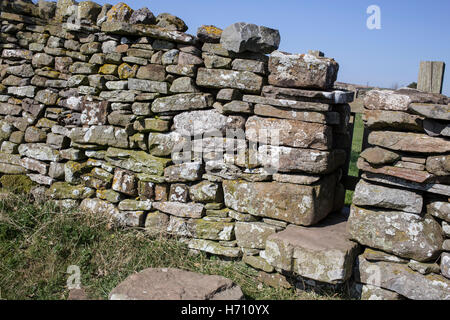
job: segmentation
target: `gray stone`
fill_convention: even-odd
[[[426,207],[427,211],[426,212],[431,215],[440,219],[450,222],[450,203],[447,201],[431,201]]]
[[[322,89],[324,90],[331,89],[337,77],[339,66],[333,59],[313,56],[308,54],[301,55],[299,54],[289,54],[278,51],[274,51],[270,56],[269,63],[269,70],[270,74],[268,80],[271,85],[282,87],[307,88],[314,89]]]
[[[371,210],[358,207],[352,204],[351,211],[348,223],[348,228],[351,238],[364,245],[391,253],[403,258],[413,259],[422,262],[428,261],[435,258],[439,255],[442,245],[443,240],[442,235],[442,230],[438,223],[430,216],[421,217],[415,214],[396,211]]]
[[[128,88],[132,90],[137,90],[147,92],[152,92],[166,94],[168,93],[168,84],[165,82],[153,81],[149,80],[135,79],[132,78],[128,79]]]
[[[450,121],[450,105],[431,105],[433,104],[425,105],[415,104],[411,104],[408,106],[408,110],[425,117],[428,118],[433,119]]]
[[[201,218],[204,214],[204,205],[197,203],[192,203],[170,202],[153,202],[153,208],[162,212],[173,215],[178,217],[189,218]]]
[[[59,152],[51,148],[43,143],[31,143],[27,144],[21,144],[19,147],[19,151],[20,155],[38,160],[47,161],[59,161],[60,157]]]
[[[422,211],[423,203],[423,199],[421,195],[415,192],[373,184],[360,180],[355,189],[352,202],[358,206],[373,206],[381,208],[393,209],[413,213],[420,214]]]
[[[206,275],[178,269],[168,268],[149,268],[128,277],[110,292],[109,296],[109,300],[242,300],[244,296],[240,288],[230,280],[221,276],[211,275]]]
[[[450,279],[450,253],[443,253],[441,256],[441,261],[440,268],[442,275],[449,279]]]
[[[191,136],[212,133],[224,133],[228,129],[243,129],[245,118],[238,116],[226,116],[221,114],[214,110],[202,110],[198,111],[185,112],[174,116],[174,128],[176,132],[186,136]]]
[[[258,162],[269,170],[285,173],[292,172],[302,172],[312,174],[321,174],[330,173],[345,163],[346,155],[345,150],[334,150],[330,152],[309,149],[305,149],[277,146],[263,145],[258,147]]]
[[[264,86],[261,94],[265,97],[276,99],[281,99],[301,101],[308,102],[318,102],[328,104],[342,104],[351,103],[354,98],[354,91],[343,91],[339,90],[329,91],[301,90],[303,89],[286,88],[270,86]]]
[[[355,277],[356,281],[384,288],[396,292],[409,299],[418,300],[450,300],[449,288],[450,284],[449,280],[439,275],[432,274],[428,275],[422,275],[416,272],[412,272],[410,268],[403,264],[384,262],[369,262],[360,256],[357,261],[355,269]]]
[[[152,104],[152,111],[156,113],[162,112],[173,111],[180,111],[200,109],[204,109],[212,106],[213,102],[213,98],[211,94],[197,93],[187,93],[185,94],[179,94],[161,98],[156,99]]]
[[[134,11],[131,15],[129,22],[132,24],[156,24],[156,18],[152,12],[146,7],[144,7]]]
[[[221,45],[226,49],[238,53],[246,51],[270,53],[278,48],[280,41],[280,35],[278,30],[272,29],[262,26],[242,22],[238,23],[234,23],[223,30],[220,40]]]
[[[263,78],[260,76],[250,72],[246,71],[238,71],[218,69],[213,69],[199,68],[196,81],[197,85],[206,87],[211,88],[216,88],[220,89],[224,88],[229,88],[242,90],[243,92],[254,93],[258,93],[261,89],[263,82]]]
[[[223,256],[231,258],[237,258],[242,256],[242,252],[240,248],[234,247],[221,246],[218,242],[209,240],[199,239],[190,239],[188,245],[188,247],[195,250],[202,251],[216,255]]]
[[[278,227],[261,222],[236,222],[235,227],[235,231],[237,243],[239,247],[243,248],[264,249],[266,245],[266,241],[269,236],[274,233],[280,230]]]
[[[186,182],[200,180],[203,172],[203,165],[198,162],[192,162],[188,163],[185,163],[173,165],[165,168],[164,172],[164,176],[167,182]]]

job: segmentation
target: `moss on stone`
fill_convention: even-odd
[[[36,185],[28,176],[24,175],[3,175],[0,179],[1,186],[6,190],[15,193],[23,193],[25,194],[30,192],[32,187]]]

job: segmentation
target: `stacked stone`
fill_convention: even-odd
[[[28,0],[1,2],[0,120],[1,130],[0,172],[6,176],[24,174],[38,185],[32,191],[35,196],[43,195],[65,208],[79,208],[89,212],[110,214],[120,225],[144,228],[152,234],[164,233],[185,239],[191,249],[230,258],[242,257],[246,263],[265,272],[265,277],[272,278],[276,271],[332,284],[345,282],[349,277],[358,245],[348,240],[345,231],[345,217],[338,214],[326,219],[330,213],[343,207],[344,189],[340,181],[347,156],[349,105],[353,93],[332,90],[339,66],[333,59],[313,55],[288,54],[277,50],[281,38],[277,30],[245,23],[234,24],[223,31],[213,26],[202,26],[195,37],[184,33],[187,28],[182,20],[168,14],[154,15],[147,7],[134,11],[124,3],[100,6],[90,1],[76,3],[71,0],[60,0],[56,3],[41,1],[36,5]]]
[[[374,90],[367,93],[363,118],[365,125],[370,131],[368,142],[371,146],[362,152],[358,161],[358,168],[363,171],[362,178],[356,187],[348,223],[348,230],[352,238],[366,247],[356,266],[355,277],[366,297],[375,297],[383,299],[450,299],[449,248],[450,198],[450,111],[449,98],[438,94],[424,93],[411,89],[400,89],[395,91],[385,90]]]

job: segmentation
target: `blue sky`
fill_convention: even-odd
[[[214,24],[222,29],[235,22],[249,22],[278,29],[281,34],[280,50],[296,53],[303,53],[310,49],[317,49],[325,52],[326,56],[334,58],[340,65],[338,81],[374,86],[391,87],[396,84],[402,87],[416,80],[420,60],[432,60],[447,62],[447,70],[444,82],[443,92],[450,96],[450,20],[448,16],[450,9],[450,0],[409,1],[403,0],[388,1],[384,0],[315,0],[195,0],[129,0],[125,2],[135,9],[147,6],[155,15],[166,12],[176,15],[183,19],[189,27],[188,33],[195,34],[198,27],[203,24]],[[381,10],[381,30],[369,30],[366,26],[366,21],[369,16],[366,12],[368,5],[378,5]],[[108,1],[99,0],[95,2],[116,4],[120,1]]]

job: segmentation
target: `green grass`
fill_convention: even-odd
[[[113,225],[108,217],[77,212],[64,212],[48,203],[32,203],[26,197],[18,195],[10,195],[0,198],[0,299],[67,299],[68,293],[66,286],[68,265],[78,265],[81,271],[81,284],[91,299],[106,299],[110,291],[120,282],[133,273],[149,267],[174,267],[206,274],[215,274],[225,276],[240,285],[247,299],[340,299],[339,295],[332,293],[317,294],[313,292],[297,291],[293,289],[276,289],[259,283],[257,279],[258,272],[241,262],[220,260],[216,257],[209,257],[205,254],[192,254],[185,245],[174,239],[159,237],[151,237],[142,230],[118,228]]]
[[[357,160],[361,152],[363,139],[364,128],[362,118],[362,114],[358,113],[355,115],[353,136],[351,153],[350,158],[349,171],[349,175],[357,177],[359,173],[359,171],[356,165]],[[345,204],[350,206],[352,202],[353,192],[354,191],[348,190],[346,191]]]

